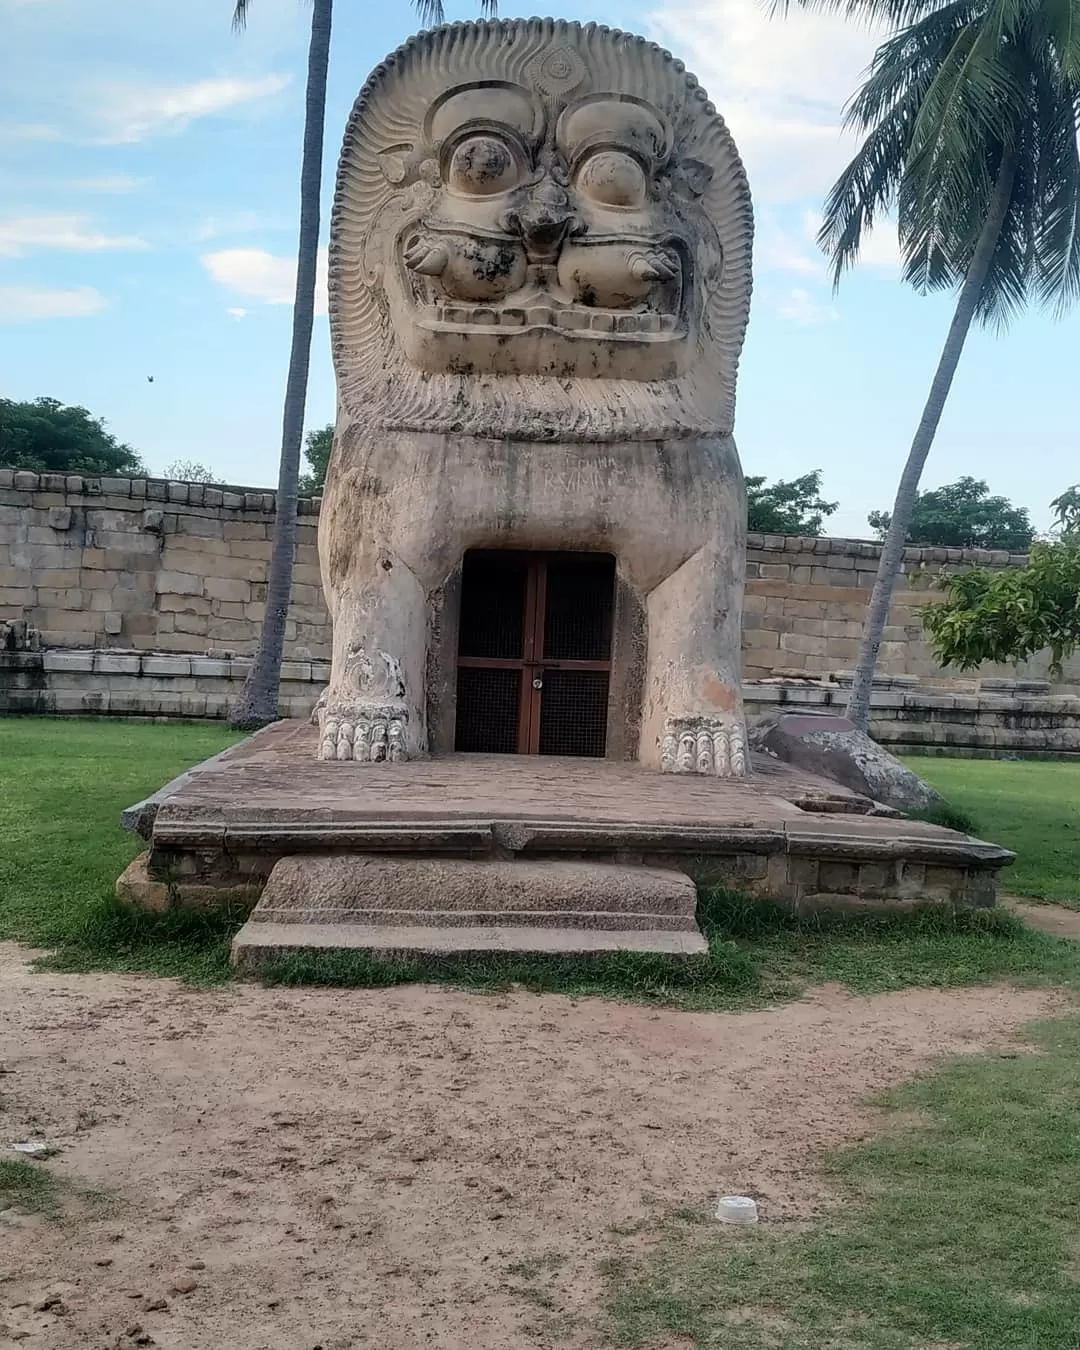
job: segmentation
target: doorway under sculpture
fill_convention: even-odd
[[[615,589],[615,558],[606,554],[512,553],[498,551],[467,553],[462,572],[456,691],[454,749],[461,752],[605,756],[608,738]]]

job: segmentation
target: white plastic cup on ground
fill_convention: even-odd
[[[719,1197],[716,1218],[721,1222],[732,1224],[752,1224],[758,1222],[758,1215],[756,1203],[752,1198],[744,1196],[734,1196],[728,1195]]]

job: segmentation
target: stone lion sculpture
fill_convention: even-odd
[[[740,690],[740,636],[744,571],[745,493],[732,431],[736,374],[750,299],[752,216],[747,180],[729,133],[693,76],[654,43],[600,26],[549,20],[509,20],[444,26],[411,39],[374,71],[353,107],[340,160],[330,244],[330,316],[339,410],[320,523],[320,558],[333,625],[333,676],[316,712],[322,759],[399,760],[425,754],[452,698],[449,597],[467,548],[604,550],[616,556],[619,595],[640,609],[638,652],[628,655],[628,731],[616,752],[663,770],[733,775],[747,771]]]

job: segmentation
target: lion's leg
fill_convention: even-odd
[[[315,712],[319,727],[319,758],[325,760],[390,761],[414,758],[427,752],[424,685],[428,621],[427,595],[411,570],[387,549],[361,546],[329,596],[333,619],[333,659],[330,683]]]
[[[639,754],[642,762],[665,771],[736,777],[748,772],[745,726],[740,689],[743,562],[740,540],[739,550],[704,546],[650,593],[647,604],[648,616],[647,684]]]

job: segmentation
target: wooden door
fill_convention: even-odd
[[[459,751],[604,756],[605,749],[614,601],[614,558],[604,554],[552,554],[476,551],[466,555],[463,571],[458,667],[456,746]]]

